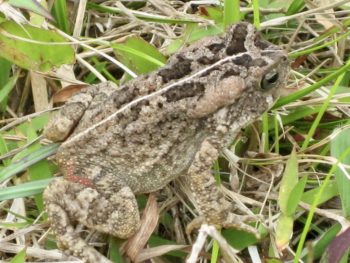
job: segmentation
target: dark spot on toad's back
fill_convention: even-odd
[[[245,55],[239,56],[233,59],[233,63],[236,65],[238,65],[242,66],[247,67],[251,64],[252,60],[251,56],[247,54],[243,54]]]
[[[266,65],[267,64],[266,61],[260,58],[256,59],[253,60],[251,56],[247,54],[243,54],[243,55],[233,59],[233,63],[236,65],[238,65],[246,67],[246,68],[254,66],[257,67],[262,67]]]
[[[241,25],[243,26],[236,25],[238,26],[234,27],[234,32],[228,36],[230,36],[232,38],[228,41],[228,45],[226,49],[226,54],[230,56],[231,55],[237,54],[239,53],[246,52],[247,51],[244,45],[247,32],[246,25]]]
[[[220,81],[222,79],[224,79],[231,76],[238,76],[240,75],[240,71],[239,73],[238,68],[237,70],[233,69],[231,69],[227,71],[220,77]]]
[[[178,56],[178,62],[172,65],[172,67],[167,67],[159,71],[159,74],[162,78],[164,83],[166,83],[172,80],[175,80],[180,79],[188,75],[188,72],[192,71],[191,70],[191,62],[193,61],[184,58],[180,56]]]
[[[204,56],[198,59],[198,63],[202,64],[203,65],[209,65],[214,63],[218,60],[214,57],[210,57]]]
[[[254,43],[256,47],[262,50],[263,50],[267,49],[270,45],[271,44],[267,41],[262,39],[261,38],[260,34],[257,34],[254,40]]]
[[[212,50],[212,54],[213,52],[214,54],[220,51],[225,48],[225,45],[222,43],[216,43],[209,45],[208,48],[211,52]]]
[[[181,100],[181,99],[193,97],[197,95],[199,95],[203,93],[205,88],[203,84],[198,82],[194,83],[186,83],[176,88],[168,90],[165,94],[164,94],[168,102],[172,102]]]

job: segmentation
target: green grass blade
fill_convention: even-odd
[[[299,180],[298,171],[299,171],[297,155],[294,148],[287,162],[284,174],[283,175],[279,192],[278,202],[281,212],[281,214],[277,221],[276,234],[276,245],[279,251],[283,251],[289,243],[292,236],[293,231],[294,219],[294,215],[299,203],[306,183],[307,177],[305,177]]]
[[[113,263],[124,263],[124,262],[120,248],[121,247],[123,243],[122,240],[114,237],[110,236],[109,245],[109,259],[112,260]]]
[[[285,171],[283,175],[279,192],[278,203],[281,211],[285,214],[290,215],[288,212],[288,204],[290,197],[290,195],[294,187],[297,185],[298,181],[298,163],[297,156],[295,150],[293,150],[286,164],[286,166]]]
[[[339,193],[336,182],[334,181],[329,181],[324,187],[325,190],[324,193],[318,201],[319,201],[316,205],[322,204],[323,203],[331,199],[336,196],[338,196]],[[320,187],[316,187],[304,193],[303,194],[301,200],[306,203],[311,205],[313,202],[317,194],[320,190]]]
[[[68,20],[68,14],[66,0],[55,0],[54,3],[52,11],[54,17],[57,23],[58,28],[59,28],[66,33],[69,34],[71,33],[70,24]]]
[[[16,83],[17,81],[17,76],[12,76],[5,85],[1,87],[0,92],[0,104],[3,104],[5,100],[6,102],[7,100],[7,98],[10,92]]]
[[[133,10],[129,9],[128,11],[136,17],[142,20],[150,22],[162,23],[173,24],[196,24],[199,22],[198,21],[185,18],[170,18],[165,16],[153,14],[150,14]],[[114,14],[118,14],[125,13],[120,9],[116,7],[113,7],[95,4],[96,3],[88,3],[86,8],[90,9],[105,13]]]
[[[348,37],[350,34],[350,30],[349,32],[342,34],[338,37],[331,41],[327,42],[323,43],[325,44],[316,43],[314,46],[310,47],[307,49],[299,51],[289,54],[289,57],[292,58],[296,58],[300,56],[312,53],[316,51],[330,46],[338,42],[343,39]]]
[[[1,189],[0,190],[0,201],[6,200],[23,197],[32,196],[41,193],[53,179],[54,178],[50,178],[48,179],[40,180],[26,183]]]
[[[341,229],[341,225],[339,223],[332,226],[324,232],[320,238],[318,239],[314,245],[313,249],[314,257],[313,259],[316,260],[320,258],[326,249],[330,242],[334,239]]]
[[[9,262],[12,263],[24,263],[26,258],[26,248],[22,250]]]
[[[337,79],[335,83],[330,90],[327,98],[322,105],[320,110],[309,131],[302,145],[301,150],[305,150],[306,149],[314,134],[323,116],[329,105],[330,101],[333,97],[336,91],[343,79],[345,73],[342,73]]]
[[[259,0],[253,0],[253,10],[254,24],[257,29],[261,28],[260,27],[260,21],[259,4]]]
[[[53,20],[53,18],[49,12],[35,0],[8,0],[8,3],[13,6],[20,8],[27,9],[25,10],[31,11],[49,19]]]
[[[294,0],[290,5],[287,11],[287,15],[292,15],[299,12],[300,11],[301,11],[305,4],[305,1],[303,0]]]
[[[275,109],[285,105],[291,102],[293,102],[307,95],[321,87],[326,84],[330,81],[336,78],[350,69],[350,60],[348,60],[346,64],[337,70],[330,74],[324,77],[317,82],[304,89],[297,91],[292,94],[279,99],[275,104],[272,109]]]
[[[57,144],[52,144],[50,145],[44,146],[37,150],[29,154],[23,158],[6,167],[0,171],[0,182],[2,182],[9,178],[10,178],[18,173],[23,171],[29,167],[29,166],[54,154],[56,151],[59,145]]]
[[[218,262],[219,254],[219,246],[217,241],[215,240],[214,239],[211,253],[211,258],[210,263],[216,263]]]
[[[333,164],[327,175],[322,183],[320,189],[316,195],[312,205],[311,206],[305,223],[304,228],[299,241],[295,255],[294,261],[292,262],[297,263],[299,263],[300,258],[303,247],[309,230],[312,222],[313,216],[315,212],[317,205],[332,175],[333,175],[339,164],[350,152],[350,148],[347,149],[347,150],[343,152],[339,158],[336,163]]]
[[[350,181],[348,177],[343,173],[346,171],[339,169],[339,167],[335,172],[335,176],[342,205],[343,215],[344,217],[348,218],[350,215]],[[341,155],[345,150],[350,149],[350,129],[346,129],[339,133],[334,140],[331,141],[331,155],[336,158],[339,159]],[[346,156],[343,160],[342,163],[346,165],[350,165],[350,156]]]
[[[308,107],[310,106],[300,106],[288,112],[288,115],[282,116],[281,117],[283,125],[287,125],[296,121],[304,118],[319,112],[320,108],[320,106]],[[274,120],[271,118],[269,118],[269,122],[268,126],[270,130],[273,128]]]
[[[140,38],[134,37],[130,37],[121,43],[112,43],[111,46],[114,50],[117,58],[125,65],[138,74],[148,73],[150,71],[155,70],[164,65],[167,59],[153,46],[144,40]]]
[[[262,124],[263,134],[263,138],[264,146],[263,144],[264,150],[264,151],[266,154],[269,150],[269,121],[268,114],[265,112],[262,116]]]
[[[277,113],[275,113],[273,117],[273,120],[274,122],[272,126],[274,129],[274,142],[275,144],[274,149],[276,154],[279,154],[280,145],[279,144],[279,122]]]
[[[292,190],[289,197],[287,207],[287,215],[292,217],[293,216],[294,216],[304,191],[305,186],[307,181],[307,176],[305,176],[301,178],[296,185]]]
[[[275,239],[277,249],[281,251],[281,250],[285,249],[288,245],[292,236],[294,223],[293,217],[287,215],[283,213],[281,213],[276,224],[276,231],[275,235],[276,235]]]
[[[239,0],[224,0],[224,19],[223,17],[224,26],[227,27],[232,24],[236,23],[240,21],[240,7]]]
[[[0,58],[0,87],[2,87],[8,80],[10,76],[12,64],[11,62],[1,57]]]

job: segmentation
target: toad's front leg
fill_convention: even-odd
[[[129,187],[121,185],[117,187],[104,185],[89,187],[80,183],[73,182],[62,179],[54,180],[44,191],[44,196],[47,213],[60,248],[71,254],[80,258],[85,262],[90,263],[111,263],[111,262],[83,240],[75,229],[77,222],[81,223],[89,228],[116,236],[120,238],[127,238],[134,234],[139,226],[139,215],[136,200]]]
[[[117,90],[117,86],[111,82],[107,82],[87,87],[70,98],[60,110],[54,114],[47,125],[45,126],[43,134],[45,138],[49,139],[55,142],[63,141],[70,135],[78,124],[80,120],[83,116],[86,110],[93,104],[98,104],[102,102],[114,92]]]
[[[215,225],[219,227],[240,229],[257,235],[256,229],[244,223],[245,220],[251,218],[250,216],[243,216],[232,213],[233,205],[225,199],[224,195],[218,188],[215,180],[212,174],[211,170],[213,163],[218,157],[219,154],[217,149],[208,141],[204,141],[201,146],[200,150],[196,154],[195,158],[188,171],[188,175],[191,189],[194,194],[195,199],[199,207],[200,216],[191,222],[187,227],[187,232],[190,233],[194,228],[198,228],[202,223],[206,223]]]

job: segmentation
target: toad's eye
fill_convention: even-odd
[[[274,87],[277,83],[279,76],[278,72],[274,71],[271,71],[265,75],[261,81],[261,88],[265,91],[269,90]]]

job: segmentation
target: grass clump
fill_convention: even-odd
[[[11,1],[0,3],[0,43],[10,43],[5,52],[0,45],[0,106],[1,114],[0,153],[1,157],[0,176],[0,258],[6,262],[24,262],[25,258],[33,262],[60,260],[62,253],[51,249],[56,248],[54,236],[49,232],[41,194],[44,188],[57,172],[57,168],[48,157],[54,154],[58,146],[51,144],[41,138],[42,129],[49,119],[52,94],[54,102],[61,102],[81,88],[80,83],[93,84],[108,80],[121,84],[138,75],[152,71],[166,63],[166,58],[184,45],[209,35],[217,34],[230,24],[243,20],[258,26],[265,38],[287,50],[291,63],[291,71],[286,92],[276,103],[271,111],[262,116],[261,120],[247,127],[218,161],[213,165],[214,175],[226,194],[248,215],[259,215],[255,225],[263,238],[257,239],[251,234],[233,229],[225,229],[219,233],[207,228],[214,241],[207,240],[203,249],[195,258],[208,262],[258,262],[263,259],[267,262],[319,262],[347,262],[350,239],[346,236],[350,211],[349,198],[350,133],[349,128],[350,104],[349,81],[349,1],[339,1],[331,4],[317,5],[303,1],[262,0],[242,1],[227,0],[210,4],[201,4],[197,1],[87,1],[47,1],[45,8],[23,7],[20,11]],[[148,247],[138,256],[144,260],[157,257],[160,262],[185,262],[198,235],[187,236],[184,229],[196,213],[188,187],[183,180],[178,180],[156,194],[159,208],[157,228],[147,242]],[[119,250],[123,241],[111,238],[107,240],[92,234],[90,240],[106,244],[101,250],[115,262],[128,262]],[[147,196],[139,196],[140,207],[146,207]],[[29,31],[32,39],[25,41]],[[68,84],[66,91],[59,91]]]

